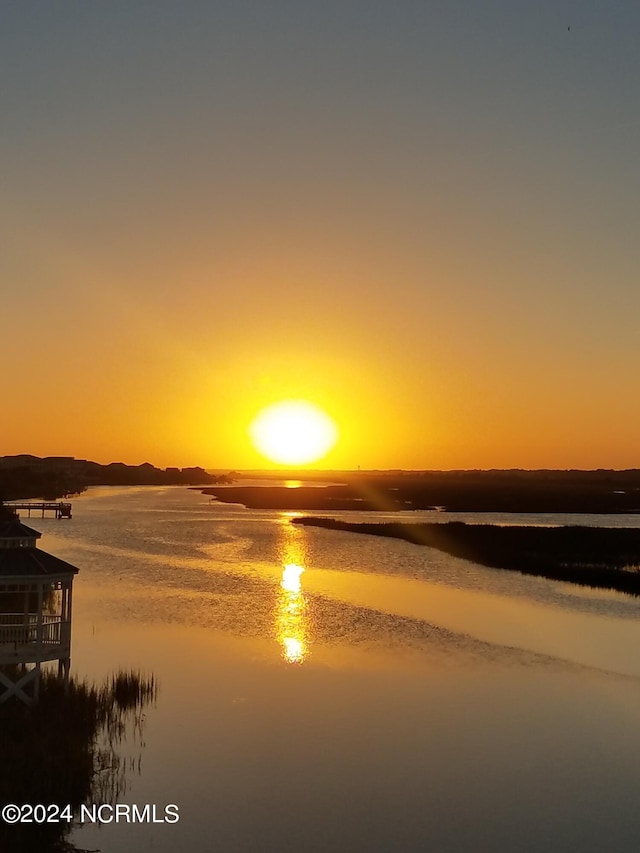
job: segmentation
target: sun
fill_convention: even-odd
[[[269,460],[278,464],[303,465],[315,462],[322,458],[332,449],[338,438],[338,430],[336,424],[328,414],[314,404],[301,400],[285,400],[271,405],[260,411],[249,427],[249,434],[253,444],[258,451]]]

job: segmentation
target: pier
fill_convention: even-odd
[[[32,511],[37,512],[41,512],[41,517],[44,518],[46,512],[53,512],[57,519],[72,519],[72,504],[68,502],[56,501],[46,502],[48,501],[40,501],[38,502],[28,501],[26,502],[9,502],[5,505],[14,510],[26,510],[30,519]]]

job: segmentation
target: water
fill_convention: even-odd
[[[138,732],[123,746],[130,759],[122,803],[178,804],[179,823],[85,825],[70,836],[77,846],[113,853],[152,851],[457,851],[637,850],[638,819],[635,795],[640,779],[640,599],[481,567],[411,543],[290,525],[290,513],[249,511],[237,506],[212,503],[199,493],[180,488],[100,488],[75,499],[73,521],[31,519],[31,525],[43,531],[42,547],[80,567],[74,590],[73,673],[97,681],[118,668],[133,668],[155,676],[159,686],[156,704],[146,709]],[[640,524],[639,518],[537,516],[500,518],[483,515],[474,519],[498,522]],[[411,520],[449,517],[435,513],[409,513]]]

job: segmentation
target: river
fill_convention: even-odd
[[[255,511],[215,502],[187,488],[94,488],[73,501],[73,520],[22,519],[43,533],[40,547],[80,567],[74,590],[72,674],[95,681],[122,667],[154,675],[159,691],[127,747],[128,766],[121,802],[178,806],[179,822],[85,824],[71,834],[74,844],[111,853],[237,851],[437,851],[443,853],[569,850],[636,851],[639,826],[636,799],[640,778],[640,599],[487,568],[401,541],[291,525],[291,513]],[[640,525],[639,517],[487,516],[480,520],[501,523]],[[411,512],[410,520],[480,519],[470,516]]]

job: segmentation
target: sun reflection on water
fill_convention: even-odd
[[[283,570],[281,584],[282,589],[291,593],[297,593],[301,592],[301,575],[304,571],[304,567],[292,563],[285,565]]]
[[[284,483],[285,488],[292,489],[300,488],[303,484],[302,480],[296,479],[287,479]]]
[[[308,622],[306,612],[306,600],[302,589],[301,576],[305,570],[302,564],[304,560],[304,544],[297,529],[285,521],[283,525],[282,560],[283,568],[276,611],[276,634],[282,649],[282,657],[289,663],[301,665],[309,653],[308,632]]]
[[[282,646],[284,659],[291,663],[302,663],[308,653],[306,622],[305,614],[306,602],[302,591],[300,578],[305,569],[301,566],[291,563],[285,565],[283,570],[278,602],[277,627],[278,639]]]

